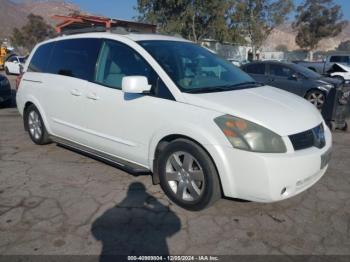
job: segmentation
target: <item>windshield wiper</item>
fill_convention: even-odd
[[[262,84],[254,81],[250,81],[248,82],[244,82],[236,84],[229,86],[231,88],[242,88],[255,87],[262,86]]]
[[[226,91],[230,90],[227,88],[230,86],[222,86],[218,87],[209,87],[199,88],[195,88],[190,90],[186,90],[182,92],[188,93],[192,93],[193,94],[198,93],[202,93],[219,92]]]
[[[229,91],[241,89],[246,88],[262,86],[263,85],[257,82],[249,81],[251,82],[243,82],[238,84],[221,86],[216,87],[212,87],[196,88],[188,90],[182,92],[194,94],[197,93],[205,93],[216,92]]]

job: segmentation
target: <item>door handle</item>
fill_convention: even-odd
[[[74,89],[72,90],[71,91],[71,95],[76,96],[77,96],[77,97],[82,95],[82,94],[78,89]]]
[[[87,95],[87,98],[91,100],[99,100],[99,98],[95,93],[91,93]]]

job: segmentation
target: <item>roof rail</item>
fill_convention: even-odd
[[[105,32],[107,31],[105,27],[103,26],[97,26],[93,27],[87,27],[83,28],[71,29],[63,30],[61,33],[61,35],[71,35],[84,33],[101,32]]]

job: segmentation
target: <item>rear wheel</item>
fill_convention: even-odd
[[[209,206],[221,197],[220,183],[219,180],[215,165],[205,150],[195,143],[189,140],[183,139],[177,139],[167,145],[161,153],[158,160],[157,159],[161,187],[169,198],[178,205],[186,209],[195,211],[197,210],[201,210]]]
[[[306,96],[306,99],[316,107],[321,110],[325,102],[326,97],[324,93],[325,92],[323,92],[319,90],[312,90],[308,92]]]
[[[44,123],[40,114],[38,110],[34,105],[31,105],[25,110],[24,121],[25,126],[29,133],[29,135],[32,141],[36,144],[40,145],[44,145],[50,143],[49,135],[45,127]]]

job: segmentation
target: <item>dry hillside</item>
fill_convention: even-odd
[[[26,23],[28,14],[32,13],[43,16],[47,22],[53,25],[57,22],[53,20],[50,17],[55,14],[60,14],[62,15],[71,13],[79,10],[79,7],[72,4],[67,3],[64,1],[48,1],[50,0],[42,1],[33,0],[29,1],[22,1],[0,0],[0,26],[0,38],[4,38],[10,36],[14,27],[21,27]]]
[[[295,33],[290,24],[285,24],[280,26],[273,30],[273,31],[265,43],[264,48],[266,50],[274,50],[275,47],[281,44],[283,44],[287,46],[289,50],[293,50],[300,49],[295,42],[296,31]],[[344,29],[337,37],[324,39],[319,44],[319,50],[327,51],[328,50],[333,50],[338,47],[339,43],[346,40],[350,40],[350,22]]]

